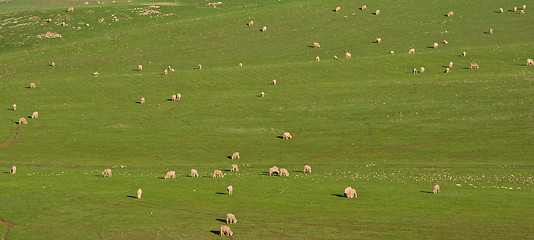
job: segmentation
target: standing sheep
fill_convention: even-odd
[[[239,63],[239,67],[243,67],[243,64],[241,63]]]
[[[251,20],[251,22],[250,20],[248,24],[246,25],[251,26],[254,24],[254,23],[255,22]]]
[[[435,194],[439,193],[440,189],[440,186],[439,185],[435,185],[433,189],[433,193]]]
[[[274,79],[272,82],[273,85],[276,85],[277,83],[276,79],[275,81]]]
[[[285,139],[291,139],[292,137],[292,135],[288,132],[284,132],[282,138]]]
[[[503,8],[499,8],[499,13],[504,13],[504,12]]]
[[[172,101],[176,101],[177,99],[176,95],[172,95],[171,99]]]
[[[376,41],[376,43],[381,43],[382,39],[381,38],[377,38]]]
[[[95,72],[93,73],[94,77],[98,77],[99,73],[100,72]]]
[[[112,177],[112,170],[110,169],[105,169],[100,173],[104,176],[102,177]]]
[[[214,178],[224,178],[224,173],[223,175],[222,171],[218,170],[214,170],[213,177]]]
[[[228,194],[231,195],[232,195],[233,191],[233,188],[230,184],[227,188]]]
[[[263,93],[262,91],[259,96],[260,97],[264,97],[265,95],[264,91]]]
[[[443,40],[443,42],[446,46],[448,43],[448,41],[447,40]]]
[[[525,14],[524,10],[520,10],[520,14]]]
[[[351,192],[352,188],[350,186],[346,188],[345,189],[344,194],[347,198]]]
[[[523,5],[522,8],[524,11],[526,9],[526,5]]]
[[[453,11],[451,11],[447,13],[447,17],[449,17],[453,16]]]
[[[227,224],[232,224],[237,223],[237,222],[236,218],[234,214],[228,213],[226,219]]]
[[[379,15],[380,14],[380,10],[376,10],[375,13],[375,15]]]
[[[318,55],[316,58],[316,61],[320,61],[320,57]]]
[[[418,72],[416,68],[413,68],[412,73],[415,74]]]
[[[415,48],[411,48],[408,53],[411,54],[411,53],[415,53]]]
[[[38,118],[38,112],[34,112],[31,116],[32,119],[34,119]]]
[[[239,171],[238,165],[234,164],[232,164],[231,168],[231,172],[235,172],[234,171],[236,172]]]
[[[12,105],[13,111],[17,111],[16,110],[17,105],[15,104]]]
[[[346,57],[347,59],[351,59],[351,53],[350,52],[346,52]]]
[[[140,199],[142,194],[142,190],[140,189],[138,189],[137,192],[137,199]]]
[[[349,194],[348,193],[347,198],[357,198],[357,194],[355,189],[350,189]]]
[[[198,171],[195,169],[191,169],[191,177],[199,177]]]
[[[340,10],[340,7],[338,7],[340,6],[336,7],[334,11],[337,12],[341,11]]]
[[[27,124],[27,120],[24,118],[20,118],[18,123],[19,125],[22,124]]]
[[[436,41],[433,45],[434,48],[438,48],[439,45]]]
[[[364,10],[368,9],[367,8],[367,7],[368,6],[364,5],[359,9]]]
[[[240,159],[240,155],[239,152],[234,152],[231,157],[231,159]]]
[[[424,73],[425,69],[426,68],[422,67],[420,69],[420,73]]]
[[[478,64],[473,62],[474,63],[470,63],[470,69],[479,69],[479,65]]]
[[[450,72],[450,68],[446,68],[445,71],[445,73],[449,73]]]
[[[168,74],[168,70],[166,69],[164,69],[163,74],[163,75],[167,75]]]
[[[72,12],[75,10],[73,9],[75,8],[71,7],[67,9],[67,12]]]
[[[453,62],[452,61],[450,62],[448,67],[451,68],[453,67]]]
[[[489,34],[493,34],[493,29],[489,29]]]
[[[232,236],[233,234],[233,233],[230,228],[231,227],[229,227],[225,225],[221,225],[220,230],[220,236]]]
[[[179,101],[181,100],[181,95],[182,94],[178,93],[176,95],[176,100]]]
[[[170,171],[165,175],[164,179],[167,179],[173,177],[171,178],[176,179],[176,175],[175,171]]]
[[[55,62],[52,62],[50,65],[50,66],[55,67]]]
[[[30,88],[36,88],[36,84],[32,82],[31,84],[30,82]]]
[[[516,12],[517,12],[517,7],[514,6],[513,11]]]
[[[138,71],[142,71],[143,70],[143,66],[142,65],[138,65]]]
[[[534,65],[534,60],[532,59],[527,59],[527,66],[532,65]],[[14,108],[17,106],[15,105],[14,104],[15,107]]]
[[[145,99],[143,96],[140,100],[141,105],[142,104],[145,104]]]
[[[278,167],[274,166],[270,168],[269,171],[269,175],[271,176],[275,175],[276,172],[276,175],[279,175],[279,171]]]
[[[334,59],[335,60],[339,60],[337,56],[335,54]]]
[[[308,172],[311,173],[311,167],[309,165],[305,165],[304,168],[304,173]]]
[[[198,66],[199,71],[200,70],[202,69],[202,65],[200,63]]]
[[[287,176],[288,178],[289,174],[288,170],[284,168],[280,168],[280,174],[278,175],[283,176]]]
[[[266,32],[267,28],[265,25],[261,30],[261,32]]]
[[[465,57],[467,54],[465,51],[461,53],[461,57]]]
[[[16,168],[17,170],[16,166],[12,166],[11,170],[10,171],[11,174],[16,174]]]

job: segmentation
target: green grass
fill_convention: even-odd
[[[235,214],[239,222],[231,226],[235,239],[397,239],[401,238],[476,239],[533,239],[533,202],[534,67],[526,67],[526,58],[534,58],[534,29],[525,27],[534,20],[528,9],[524,15],[507,11],[524,3],[491,0],[482,3],[459,1],[383,1],[367,3],[368,10],[358,10],[364,2],[298,1],[231,1],[214,8],[189,0],[152,8],[149,1],[142,1],[81,5],[77,2],[45,1],[3,3],[0,9],[0,103],[0,165],[7,171],[16,164],[18,173],[0,175],[0,218],[13,223],[7,239],[217,239],[221,221],[229,211]],[[232,163],[240,164],[240,171],[219,179],[210,178],[214,169],[229,170]],[[269,177],[264,173],[273,165],[289,169],[289,178]],[[357,189],[358,199],[338,197],[348,185]],[[15,125],[19,118],[28,116],[38,110],[39,119],[28,119],[29,125]],[[161,177],[169,170],[177,171],[177,179],[164,181]],[[63,38],[36,38],[47,32],[58,32]],[[101,178],[100,171],[112,167],[113,178]],[[187,178],[191,168],[198,168],[201,178]],[[183,99],[178,103],[166,100],[179,91]],[[427,194],[435,184],[441,184],[441,194]],[[277,137],[287,130],[295,137],[286,141]],[[228,184],[234,185],[234,196],[223,195]],[[313,174],[301,174],[304,164],[312,165]],[[146,9],[158,10],[162,14],[138,15]],[[142,200],[132,198],[138,188],[144,189]],[[411,69],[425,66],[425,73],[412,75]],[[241,155],[240,161],[226,158],[237,150]],[[455,62],[450,74],[442,73],[450,61]],[[480,70],[468,70],[469,62],[478,62]],[[163,70],[170,65],[177,71],[162,75]],[[319,49],[309,47],[315,40],[322,45]],[[343,58],[346,51],[352,52],[352,60]],[[500,6],[506,10],[503,14],[494,13]],[[65,9],[75,5],[75,12],[67,13]],[[376,8],[382,10],[379,16],[371,14]],[[438,49],[429,48],[435,42],[441,43]],[[416,48],[416,54],[407,54],[411,47]],[[29,89],[30,82],[36,82],[37,88]],[[144,71],[133,71],[141,63]],[[145,96],[146,104],[135,103]],[[443,16],[452,9],[454,17]],[[203,64],[203,70],[194,70],[198,64]],[[494,35],[484,33],[493,27]],[[379,36],[383,43],[372,43]],[[340,5],[340,13],[331,11]],[[258,31],[267,25],[267,33]],[[14,102],[18,110],[9,110]]]

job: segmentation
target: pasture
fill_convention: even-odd
[[[21,0],[0,4],[0,221],[0,231],[6,239],[217,239],[227,213],[233,213],[239,222],[230,225],[236,239],[534,239],[534,197],[534,67],[525,63],[534,57],[534,17],[528,5],[523,15],[511,9],[529,3],[511,0],[465,1],[357,1],[239,0],[224,2],[215,8],[202,1],[105,1],[101,4],[91,1]],[[289,177],[269,176],[270,166],[289,169]],[[358,193],[356,200],[343,197],[343,190],[351,185]],[[225,178],[211,178],[214,169],[223,170]],[[168,171],[176,171],[176,179],[162,179]],[[102,177],[101,171],[112,168],[113,177]],[[191,168],[198,169],[200,178],[189,177]],[[431,194],[435,183],[440,185],[440,194]],[[171,101],[171,95],[181,93],[181,101]],[[424,67],[426,72],[413,74],[411,69]],[[229,172],[232,164],[238,164],[239,172]],[[312,173],[303,173],[304,165],[311,165]],[[142,199],[135,199],[138,188],[143,189]],[[282,139],[283,132],[291,132],[292,139]],[[233,195],[227,195],[226,186],[233,185]],[[17,166],[17,174],[8,174],[12,166]],[[241,159],[229,159],[238,150]],[[16,124],[24,116],[29,124]],[[481,68],[468,69],[473,61]],[[61,37],[47,38],[47,31]],[[175,70],[163,75],[169,65]],[[29,118],[37,110],[39,119]],[[455,65],[444,73],[450,61]]]

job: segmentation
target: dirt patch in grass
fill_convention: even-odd
[[[15,141],[17,140],[17,137],[19,133],[18,132],[19,127],[18,126],[15,130],[15,136],[9,140],[9,141],[6,140],[0,143],[0,149],[1,149],[10,145]],[[6,141],[8,142],[6,143],[5,143]]]
[[[162,2],[164,3],[147,3],[143,5],[149,5],[147,6],[153,5],[168,6],[179,6],[182,4],[176,3]]]
[[[4,224],[6,226],[6,230],[3,235],[2,240],[8,239],[7,238],[7,234],[8,236],[9,231],[12,227],[14,224],[1,218],[0,219],[0,223]]]

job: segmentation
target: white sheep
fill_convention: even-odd
[[[250,20],[248,24],[246,25],[251,26],[254,24],[254,23],[255,22],[251,20],[251,22]]]
[[[368,9],[367,8],[367,7],[368,6],[364,5],[359,9],[364,10]]]
[[[351,59],[351,53],[350,52],[346,52],[346,57],[347,59]]]
[[[214,178],[224,178],[224,175],[221,170],[214,170],[213,177]]]
[[[266,96],[265,95],[264,91],[263,93],[262,91],[259,96],[262,97]]]
[[[262,32],[266,32],[267,28],[265,25],[261,30]]]
[[[489,29],[489,34],[493,34],[493,29]]]
[[[110,169],[105,169],[100,173],[105,177],[112,177],[112,170]]]
[[[453,16],[453,11],[451,11],[447,13],[447,17]]]
[[[227,224],[232,224],[237,223],[237,222],[236,218],[234,214],[228,213],[226,219]]]
[[[340,7],[338,7],[340,6],[336,7],[334,11],[337,12],[341,11],[340,10]]]
[[[415,48],[411,48],[408,53],[411,54],[411,53],[415,53]]]
[[[138,65],[138,71],[142,71],[143,70],[143,66],[142,65]]]
[[[182,94],[178,93],[176,95],[176,100],[179,101],[181,100],[181,95]]]
[[[16,166],[12,166],[11,170],[10,171],[11,174],[16,174],[16,168],[17,170]]]
[[[142,194],[142,190],[140,189],[138,189],[137,192],[137,199],[140,199]]]
[[[38,112],[34,112],[31,116],[32,119],[34,119],[38,118]]]
[[[239,67],[242,67],[244,65],[241,63],[239,63]]]
[[[517,7],[514,6],[513,11],[516,12],[517,12]]]
[[[234,152],[231,157],[231,159],[240,159],[240,155],[239,152]]]
[[[276,172],[276,175],[279,175],[279,171],[278,167],[274,166],[270,168],[269,171],[269,175],[271,176],[275,175]]]
[[[93,73],[94,77],[98,77],[99,73],[100,72],[95,72]]]
[[[420,73],[424,73],[425,69],[426,68],[422,67],[420,69]]]
[[[230,184],[227,188],[228,194],[231,195],[232,195],[233,191],[233,188]]]
[[[198,171],[195,169],[191,169],[191,177],[199,177]]]
[[[439,185],[435,185],[433,189],[433,193],[435,194],[439,193],[440,189],[440,186]]]
[[[176,179],[176,175],[175,171],[170,171],[165,175],[164,179],[168,179],[172,177],[174,179]]]
[[[31,84],[30,82],[30,88],[36,88],[36,84],[32,82]]]
[[[234,171],[236,172],[239,171],[238,165],[234,164],[232,164],[231,167],[231,172],[235,172]]]
[[[451,61],[448,66],[450,68],[454,67],[453,66],[453,62]]]
[[[472,62],[471,64],[470,62],[470,69],[479,69],[479,65],[476,63]]]
[[[15,104],[12,105],[13,111],[16,111],[17,105]]]
[[[448,43],[448,41],[447,40],[443,40],[443,42],[446,46]]]
[[[172,95],[172,96],[171,100],[174,101],[178,100],[177,99],[176,95]]]
[[[520,10],[520,14],[525,14],[524,10]]]
[[[275,81],[274,79],[272,82],[273,85],[276,85],[277,83],[276,79]]]
[[[418,73],[417,69],[415,68],[413,68],[412,73],[416,74],[417,73]]]
[[[143,96],[140,100],[141,105],[142,104],[145,104],[145,99]]]
[[[395,53],[392,49],[389,53],[393,55],[395,54],[393,53]]]
[[[337,56],[335,54],[334,59],[335,60],[339,60]]]
[[[352,188],[350,186],[346,188],[345,189],[344,194],[347,198],[351,192]]]
[[[67,12],[72,12],[75,10],[73,9],[75,8],[71,7],[67,9]]]
[[[55,67],[55,62],[52,62],[50,65],[50,66]]]
[[[348,193],[347,198],[357,198],[357,194],[355,189],[350,189],[349,194]]]
[[[526,5],[523,5],[522,8],[524,11],[526,9]]]
[[[461,53],[461,57],[465,57],[467,54],[465,51]]]
[[[311,173],[311,166],[307,165],[305,165],[304,168],[304,173],[308,172]]]
[[[504,12],[503,8],[499,8],[499,13],[503,13]]]
[[[318,55],[316,58],[316,61],[320,61],[320,57]]]
[[[375,13],[375,15],[379,15],[380,14],[380,10],[376,10]]]
[[[449,73],[450,72],[450,68],[446,68],[445,71],[445,73]]]
[[[289,176],[289,174],[288,170],[284,168],[280,168],[280,174],[278,175],[283,176]]]
[[[200,70],[202,69],[202,65],[200,63],[198,66],[199,71]]]
[[[27,120],[24,118],[20,118],[18,123],[19,125],[22,124],[27,124]]]
[[[532,65],[534,65],[534,60],[532,59],[527,59],[527,66]]]
[[[282,138],[285,139],[291,139],[292,137],[292,135],[288,132],[284,132]]]
[[[313,45],[314,48],[320,48],[320,44],[318,42],[314,42]]]
[[[433,45],[434,48],[438,48],[439,45],[436,41]]]
[[[376,43],[381,43],[382,39],[381,38],[377,38],[376,41]]]
[[[230,228],[231,227],[229,227],[225,225],[221,225],[220,230],[220,236],[232,236],[233,234],[233,233]]]

